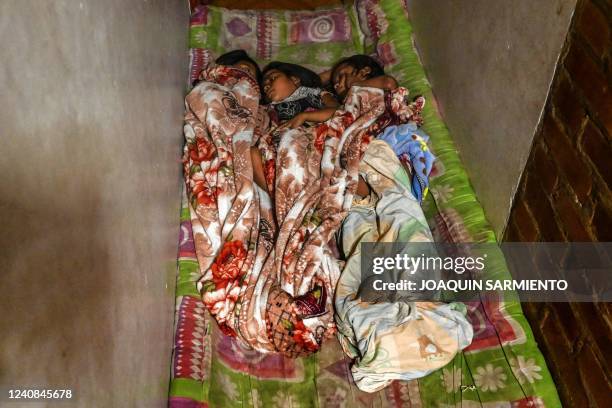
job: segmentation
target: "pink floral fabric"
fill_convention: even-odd
[[[313,126],[276,132],[262,115],[265,111],[258,106],[259,91],[254,81],[239,69],[216,67],[204,71],[203,80],[186,98],[184,167],[196,252],[202,277],[198,283],[203,301],[223,332],[236,337],[242,344],[260,351],[279,352],[291,358],[316,352],[324,340],[336,332],[333,316],[333,294],[340,272],[338,263],[327,244],[348,212],[357,183],[359,162],[372,136],[372,128],[388,109],[393,109],[398,118],[414,120],[420,109],[419,104],[407,104],[400,88],[395,98],[387,98],[382,90],[354,87],[345,104],[329,121]],[[260,147],[273,200],[253,182],[250,148],[254,145]]]

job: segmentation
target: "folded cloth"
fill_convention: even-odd
[[[413,169],[411,185],[412,191],[417,201],[421,202],[427,195],[429,183],[429,177],[436,157],[431,153],[427,145],[429,138],[430,137],[421,130],[414,121],[409,123],[387,127],[383,133],[377,138],[388,143],[400,159],[404,158],[409,161]]]

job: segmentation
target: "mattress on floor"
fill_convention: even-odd
[[[417,407],[557,407],[561,405],[552,379],[519,304],[515,302],[468,304],[468,317],[474,328],[474,341],[447,366],[421,379],[407,382],[396,381],[384,390],[371,394],[360,392],[352,382],[349,363],[336,341],[328,341],[320,352],[312,356],[295,360],[245,349],[233,339],[222,334],[208,315],[195,286],[200,275],[195,255],[187,205],[185,198],[182,207],[179,247],[175,333],[169,403],[171,407],[219,406],[224,407],[364,407],[368,406]],[[309,11],[261,11],[227,10],[212,6],[200,6],[192,15],[190,35],[191,58],[190,81],[196,78],[201,68],[223,52],[243,47],[260,62],[276,59],[305,65],[319,72],[327,68],[339,58],[357,53],[376,53],[388,72],[415,95],[424,95],[428,100],[423,113],[425,130],[430,136],[431,147],[438,159],[431,179],[430,194],[423,205],[435,239],[440,242],[495,242],[495,236],[474,193],[448,131],[437,110],[430,86],[416,53],[406,5],[402,0],[362,0],[344,8]],[[489,273],[498,277],[509,274],[501,256]]]

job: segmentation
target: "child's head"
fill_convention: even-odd
[[[294,64],[273,61],[264,68],[263,73],[262,90],[266,100],[269,102],[279,102],[290,96],[297,88],[301,86],[317,88],[322,86],[320,78],[315,72],[301,66]]]
[[[257,64],[244,50],[238,49],[226,53],[218,57],[214,62],[219,65],[230,66],[234,67],[239,68],[247,72],[259,83],[261,82],[262,78],[262,73]]]
[[[372,57],[365,55],[355,55],[343,59],[336,63],[332,70],[331,78],[333,87],[337,95],[344,98],[352,85],[356,82],[378,77],[384,75],[384,71],[381,65]]]

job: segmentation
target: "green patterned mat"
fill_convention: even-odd
[[[417,407],[561,407],[554,384],[519,304],[515,302],[468,305],[468,315],[475,332],[473,344],[445,367],[422,379],[408,382],[395,382],[384,390],[371,394],[362,393],[352,384],[348,362],[344,357],[336,341],[329,341],[321,352],[308,358],[293,360],[274,355],[266,355],[245,349],[232,338],[224,336],[209,318],[194,286],[199,274],[195,257],[188,212],[185,202],[183,206],[178,266],[176,332],[169,405],[173,407],[315,407],[401,406]],[[413,35],[405,3],[400,0],[357,1],[354,7],[322,11],[252,12],[203,7],[194,12],[191,24],[191,79],[216,55],[235,48],[244,48],[261,62],[277,59],[302,64],[321,72],[342,56],[375,51],[392,75],[414,95],[426,96],[423,128],[430,136],[432,149],[438,158],[431,180],[430,193],[423,206],[436,240],[443,242],[495,242],[495,236],[474,193],[448,130],[441,118],[425,73],[413,45]],[[489,273],[496,278],[509,275],[503,257],[498,253]]]

